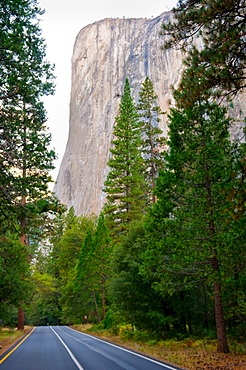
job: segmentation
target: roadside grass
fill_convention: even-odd
[[[155,340],[150,340],[149,336],[146,332],[134,331],[129,328],[120,329],[118,334],[114,334],[111,332],[103,329],[97,330],[97,328],[89,325],[76,325],[71,327],[79,331],[98,337],[105,340],[145,354],[170,364],[178,366],[183,369],[194,370],[246,370],[246,343],[241,343],[234,341],[229,342],[231,353],[229,354],[221,354],[216,351],[217,341],[213,339],[198,339],[188,338],[181,340],[172,339],[159,341]]]
[[[7,328],[5,328],[5,327],[0,329],[0,355],[1,355],[6,351],[13,345],[25,334],[26,334],[29,329],[26,326],[24,331],[19,331],[15,329]]]

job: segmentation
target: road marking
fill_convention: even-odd
[[[0,360],[0,364],[2,364],[16,349],[31,335],[35,329],[35,326],[30,333],[24,337],[22,341],[17,344],[16,347],[13,348],[6,356],[1,359],[3,360]]]
[[[61,342],[67,351],[71,358],[78,368],[80,370],[84,370],[83,368],[73,354],[61,338],[57,333],[52,327],[50,327],[51,329],[55,334]]]
[[[88,334],[84,333],[82,333],[67,326],[67,328],[81,334],[89,337],[107,344],[122,350],[124,351],[135,355],[146,360],[148,360],[161,366],[167,369],[172,370],[182,370],[182,369],[165,364],[162,363],[150,358],[143,355],[137,353],[133,351],[131,351],[120,346],[118,346],[109,342],[104,341],[98,338]]]

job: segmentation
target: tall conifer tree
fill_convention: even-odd
[[[110,170],[105,183],[105,191],[107,195],[107,202],[104,209],[109,227],[116,234],[126,230],[131,220],[140,218],[146,203],[146,198],[143,169],[144,169],[140,150],[141,140],[141,134],[137,111],[131,95],[129,80],[125,80],[124,92],[122,96],[119,111],[119,115],[116,119],[116,124],[114,129],[111,153],[113,157],[107,162]]]
[[[149,198],[154,204],[156,201],[156,197],[153,192],[155,187],[156,178],[160,169],[163,168],[163,153],[165,140],[162,136],[161,138],[162,130],[157,126],[160,121],[159,115],[163,113],[157,103],[157,96],[154,90],[154,86],[151,80],[147,76],[142,85],[139,95],[139,99],[137,107],[141,128],[141,133],[142,139],[141,150],[144,161],[145,173],[146,182],[148,186]]]
[[[42,13],[35,0],[21,0],[17,2],[12,0],[0,0],[1,28],[0,34],[1,40],[1,83],[0,90],[1,108],[0,115],[1,159],[0,163],[2,171],[0,191],[4,203],[14,212],[19,209],[21,214],[19,214],[20,219],[24,220],[26,211],[24,205],[28,202],[32,202],[38,198],[48,196],[48,183],[52,180],[48,173],[53,167],[53,161],[56,155],[49,147],[51,136],[45,125],[46,113],[41,99],[43,95],[52,94],[54,90],[52,68],[50,64],[45,61],[45,45],[41,35],[38,18]],[[23,234],[24,232],[24,222],[23,220]],[[22,205],[16,208],[18,204]]]
[[[87,309],[87,315],[91,308],[90,301],[92,298],[94,305],[94,309],[99,322],[105,318],[106,308],[106,289],[107,281],[110,275],[110,264],[109,260],[111,248],[110,243],[109,232],[104,219],[104,215],[101,213],[98,220],[95,232],[93,234],[91,229],[88,229],[84,242],[80,251],[78,261],[76,267],[76,286],[77,294],[81,294],[88,306]],[[98,308],[100,304],[101,309]]]
[[[166,170],[162,172],[157,182],[158,196],[159,201],[154,208],[153,214],[162,229],[162,240],[155,249],[151,244],[148,254],[147,266],[153,257],[152,264],[160,279],[159,289],[179,290],[183,287],[191,287],[200,282],[205,282],[209,288],[213,288],[215,317],[218,341],[218,351],[223,352],[228,352],[223,311],[223,295],[229,275],[232,280],[237,269],[238,274],[243,273],[243,266],[241,260],[245,258],[245,251],[241,241],[245,231],[236,231],[235,222],[228,212],[229,203],[226,195],[231,193],[232,189],[238,188],[238,178],[240,174],[237,167],[239,151],[236,143],[232,143],[229,139],[229,129],[231,125],[231,120],[225,117],[226,110],[215,105],[197,103],[192,109],[182,110],[172,110],[169,128],[169,139],[170,150],[166,157]],[[241,190],[245,188],[245,184],[241,183]],[[235,247],[237,251],[235,256]]]
[[[49,193],[48,184],[51,180],[48,171],[53,168],[53,161],[56,155],[49,147],[51,136],[45,127],[46,113],[41,99],[43,95],[53,94],[53,78],[51,65],[45,61],[45,45],[41,35],[38,17],[42,12],[37,6],[36,0],[0,0],[1,23],[0,32],[1,44],[0,57],[1,61],[0,94],[1,105],[0,116],[0,158],[1,174],[0,178],[1,216],[8,220],[14,219],[19,221],[21,242],[26,245],[26,235],[28,227],[28,222],[37,217],[37,208],[34,213],[32,208],[28,208],[27,204],[34,204],[37,200],[47,197]],[[22,329],[24,325],[22,310],[20,311],[18,327]]]

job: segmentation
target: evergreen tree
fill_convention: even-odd
[[[69,275],[70,271],[74,269],[79,255],[81,246],[83,243],[88,229],[93,229],[95,224],[93,217],[91,218],[83,216],[79,217],[74,214],[74,210],[72,207],[64,217],[62,221],[63,225],[61,225],[61,220],[58,220],[58,231],[60,235],[57,239],[57,234],[54,238],[50,239],[53,244],[53,248],[51,254],[50,266],[53,275],[59,279],[62,285],[66,285],[69,279]]]
[[[94,231],[95,222],[94,217],[79,217],[74,214],[74,210],[72,207],[67,214],[60,219],[57,220],[57,228],[51,240],[53,247],[49,257],[48,272],[50,273],[54,280],[56,291],[57,307],[58,305],[57,311],[59,311],[56,316],[60,319],[62,323],[72,322],[81,323],[81,313],[83,309],[83,298],[78,293],[75,288],[76,278],[76,268],[82,246],[85,242],[88,230]]]
[[[2,201],[2,215],[6,214],[6,208],[10,212],[18,213],[17,217],[21,220],[23,238],[26,231],[26,211],[25,204],[47,196],[48,192],[48,183],[52,180],[47,171],[53,168],[53,161],[55,157],[54,151],[49,148],[51,137],[45,126],[46,114],[41,99],[42,95],[53,94],[52,67],[45,60],[45,46],[44,41],[40,36],[40,30],[37,17],[42,14],[34,0],[6,1],[0,0],[1,21],[1,29],[0,33],[1,43],[1,78],[0,96],[1,100],[0,125],[0,134],[1,140],[0,145],[1,153],[0,164],[1,168],[0,189]]]
[[[106,289],[107,281],[110,275],[110,255],[111,249],[110,244],[109,233],[102,212],[98,219],[97,225],[94,236],[89,228],[82,247],[80,251],[76,269],[76,287],[77,293],[82,295],[84,303],[87,303],[87,312],[85,312],[88,316],[88,312],[91,307],[90,302],[92,299],[98,322],[105,318],[106,302]],[[101,301],[101,309],[98,308]]]
[[[31,300],[28,306],[28,322],[32,325],[41,325],[39,326],[47,325],[47,323],[51,325],[60,325],[59,316],[59,292],[56,288],[56,282],[54,278],[48,273],[45,267],[40,270],[40,263],[32,266],[32,270],[31,281],[35,287]]]
[[[27,246],[23,246],[19,239],[17,234],[11,234],[4,236],[0,236],[0,316],[5,324],[12,324],[10,316],[11,308],[15,308],[15,310],[22,304],[27,303],[32,290],[32,286],[29,281],[30,273],[29,264],[26,257],[29,252]]]
[[[111,244],[110,245],[109,231],[107,227],[103,213],[101,213],[98,220],[97,226],[94,237],[93,242],[95,246],[94,264],[95,268],[97,277],[99,280],[101,295],[102,319],[104,319],[106,314],[106,292],[107,282],[111,275],[110,266]]]
[[[152,242],[146,255],[145,273],[158,276],[155,287],[165,293],[167,289],[174,291],[191,287],[200,282],[205,282],[208,288],[213,290],[214,305],[218,343],[218,351],[223,352],[228,352],[225,327],[223,296],[227,288],[227,282],[232,280],[236,270],[239,275],[243,273],[243,266],[242,261],[245,257],[244,247],[241,242],[244,231],[234,225],[234,221],[227,211],[229,203],[226,194],[230,194],[232,189],[238,186],[239,173],[236,169],[238,160],[238,146],[229,140],[229,128],[231,124],[231,120],[225,117],[226,110],[215,105],[197,103],[193,108],[180,111],[172,109],[170,119],[169,132],[170,138],[169,142],[170,150],[166,157],[166,171],[161,172],[157,182],[157,190],[158,201],[152,213],[161,230],[160,239],[156,245]],[[240,184],[244,189],[246,184]],[[158,232],[155,227],[154,233]]]
[[[154,90],[154,86],[151,80],[147,76],[142,85],[139,95],[139,99],[137,107],[140,122],[142,126],[141,129],[142,138],[141,151],[144,159],[145,171],[145,176],[148,187],[149,197],[154,204],[156,201],[156,197],[153,192],[155,187],[156,178],[159,170],[163,167],[163,153],[165,140],[162,136],[162,130],[158,128],[158,124],[160,121],[159,115],[163,113],[157,103],[157,96]]]
[[[105,191],[107,195],[107,202],[104,209],[109,227],[115,235],[127,229],[129,224],[133,219],[140,218],[146,203],[146,195],[144,187],[143,162],[139,148],[141,143],[140,128],[137,111],[131,96],[129,80],[125,80],[124,92],[122,96],[119,111],[119,115],[116,119],[116,124],[114,130],[114,139],[112,142],[113,148],[109,150],[112,154],[112,158],[107,162],[110,170],[105,183]]]
[[[99,311],[98,302],[98,295],[99,291],[98,280],[96,275],[98,271],[94,266],[95,259],[94,261],[95,250],[93,240],[93,230],[89,228],[87,231],[85,238],[80,250],[78,259],[75,271],[76,276],[75,287],[75,293],[82,298],[83,303],[80,308],[82,311],[83,316],[92,316],[94,311],[98,322],[102,321],[101,320],[101,316]]]
[[[170,316],[166,309],[168,305],[168,299],[170,302],[170,297],[164,297],[152,287],[152,281],[139,273],[142,262],[142,253],[146,250],[148,243],[148,236],[146,237],[145,223],[141,220],[139,221],[133,221],[130,226],[129,230],[126,235],[122,235],[121,239],[113,251],[112,257],[113,275],[109,285],[111,298],[113,303],[125,319],[131,324],[135,326],[139,329],[145,329],[159,334],[167,329],[167,325],[168,321],[172,324],[172,319],[168,320],[167,316]]]
[[[0,30],[1,47],[0,56],[1,60],[0,95],[1,102],[0,121],[0,165],[1,169],[0,184],[1,207],[2,217],[13,218],[10,214],[17,218],[20,224],[19,230],[22,244],[26,244],[26,235],[28,228],[27,216],[30,220],[37,217],[25,207],[27,203],[33,203],[39,199],[48,196],[48,183],[52,180],[48,173],[53,167],[53,161],[55,157],[54,151],[49,148],[51,137],[45,126],[46,116],[41,96],[53,93],[52,70],[50,64],[45,61],[45,44],[40,35],[40,30],[37,17],[42,14],[35,0],[22,0],[18,1],[8,0],[0,0],[1,24]],[[20,312],[18,326],[21,330],[24,326],[22,309]]]
[[[189,50],[188,57],[185,62],[186,68],[179,88],[176,93],[179,98],[178,103],[184,106],[191,106],[194,99],[203,96],[207,99],[212,93],[215,96],[233,96],[239,91],[245,88],[245,70],[246,66],[245,39],[246,26],[245,17],[245,4],[244,0],[229,0],[223,3],[219,0],[200,1],[194,0],[180,0],[177,6],[174,10],[174,21],[163,25],[162,34],[171,36],[164,46],[167,48],[178,45],[185,50]],[[189,47],[197,36],[202,37],[203,43],[201,49],[195,46]]]

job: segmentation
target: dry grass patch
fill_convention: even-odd
[[[13,345],[24,335],[31,329],[29,327],[25,327],[25,330],[23,331],[19,331],[15,329],[3,328],[0,331],[0,355],[1,355],[5,352]]]
[[[170,340],[158,342],[152,341],[145,343],[122,338],[117,335],[113,335],[106,331],[98,332],[87,331],[90,327],[90,325],[78,325],[72,327],[76,330],[90,334],[105,340],[148,355],[155,358],[173,365],[179,366],[183,369],[194,370],[246,370],[246,350],[241,354],[237,353],[221,354],[216,352],[216,340],[198,340],[188,339],[181,341]]]

